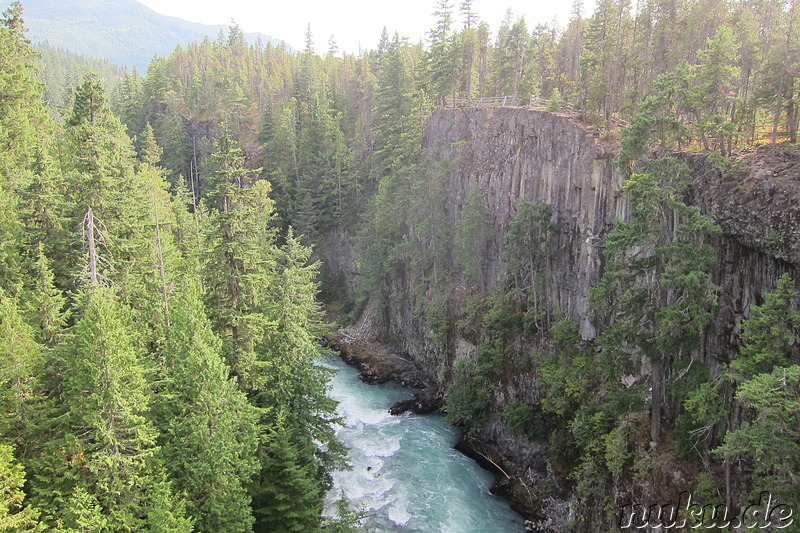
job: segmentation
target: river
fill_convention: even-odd
[[[519,532],[523,530],[523,519],[510,508],[508,502],[491,494],[489,490],[494,476],[452,448],[460,437],[459,429],[447,424],[440,415],[390,415],[387,410],[394,402],[412,397],[411,391],[393,383],[377,386],[365,384],[358,379],[358,372],[337,358],[324,362],[324,366],[336,369],[338,373],[332,378],[330,396],[339,402],[339,413],[344,420],[344,426],[337,428],[337,436],[350,450],[352,470],[333,473],[334,487],[328,495],[327,513],[343,491],[356,507],[366,512],[368,525],[376,531],[479,533]]]

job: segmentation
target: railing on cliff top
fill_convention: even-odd
[[[470,98],[460,97],[456,98],[450,97],[445,98],[445,107],[450,108],[473,107],[526,107],[530,109],[551,111],[565,113],[580,117],[580,112],[568,101],[547,99],[537,96],[531,96],[527,106],[519,106],[519,98],[511,96],[496,96],[494,97],[480,97]],[[630,128],[631,124],[614,113],[611,119],[611,123],[622,128]]]

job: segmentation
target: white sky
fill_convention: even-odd
[[[365,50],[375,47],[384,25],[392,36],[395,31],[415,42],[426,37],[426,33],[433,25],[434,0],[182,0],[138,0],[159,13],[207,24],[229,24],[233,18],[245,32],[261,32],[286,41],[291,46],[299,50],[304,48],[306,25],[310,23],[316,49],[319,54],[327,52],[329,38],[332,34],[341,50],[357,53],[360,45]],[[572,0],[474,0],[473,8],[495,33],[509,7],[516,16],[524,15],[529,28],[533,29],[536,24],[550,22],[556,17],[561,28],[568,22]],[[458,26],[462,25],[458,11],[461,0],[452,0]],[[593,9],[594,0],[584,0],[584,16]]]

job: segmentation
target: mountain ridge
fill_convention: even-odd
[[[231,25],[207,25],[161,14],[134,0],[23,0],[23,17],[29,30],[28,36],[33,43],[46,43],[55,48],[60,48],[79,54],[102,58],[114,63],[144,71],[154,56],[167,56],[178,46],[184,47],[192,42],[216,38],[220,31],[227,33]],[[295,50],[279,39],[263,33],[244,33],[245,39],[253,45],[259,38],[263,44],[284,45],[291,51]],[[11,2],[3,1],[3,8],[7,7]]]

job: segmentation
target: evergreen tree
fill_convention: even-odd
[[[752,485],[754,495],[766,490],[783,503],[797,502],[800,495],[800,479],[797,474],[800,468],[800,424],[797,419],[800,414],[800,364],[786,367],[775,367],[772,371],[759,374],[742,384],[735,397],[746,407],[754,410],[755,415],[752,420],[743,422],[740,428],[726,434],[723,444],[715,450],[715,454],[728,460],[745,458],[752,462],[755,472]]]
[[[648,358],[651,364],[652,394],[651,439],[659,443],[661,408],[665,398],[663,368],[671,368],[673,358],[688,357],[699,345],[701,333],[710,320],[716,296],[708,275],[713,256],[711,246],[703,242],[706,236],[719,234],[720,229],[694,207],[683,204],[678,195],[688,182],[688,168],[676,160],[667,158],[648,164],[643,174],[633,174],[626,182],[624,190],[629,196],[631,210],[629,220],[616,222],[606,241],[608,261],[600,283],[591,293],[590,299],[599,310],[614,313],[614,323],[599,336],[598,342],[603,348],[603,371],[607,387],[618,387],[620,376],[633,371],[636,360]],[[675,224],[676,228],[671,236],[664,229]]]
[[[269,183],[265,181],[254,182],[255,171],[246,169],[240,146],[231,138],[229,130],[223,127],[214,156],[216,170],[208,197],[210,212],[206,241],[205,281],[208,292],[211,315],[217,332],[225,343],[224,354],[243,390],[261,389],[263,377],[256,344],[265,334],[268,323],[263,312],[265,292],[271,282],[270,255],[274,242],[274,231],[269,227],[273,217],[273,202],[269,197]]]
[[[70,458],[62,474],[62,482],[72,480],[81,500],[91,496],[90,510],[98,506],[109,523],[100,531],[163,531],[168,528],[184,531],[191,531],[191,522],[180,516],[179,504],[168,496],[174,510],[172,523],[156,523],[151,511],[163,509],[166,495],[160,486],[159,473],[153,469],[152,458],[157,450],[155,429],[147,417],[152,398],[148,377],[151,371],[136,347],[132,332],[131,311],[118,301],[112,289],[94,287],[85,295],[85,307],[64,355],[63,386],[64,420],[67,424],[62,446],[62,453],[68,453]],[[78,527],[80,515],[75,515],[75,523],[67,526]]]
[[[0,438],[7,442],[25,446],[23,438],[32,422],[37,419],[37,405],[41,398],[39,387],[39,380],[44,370],[42,347],[36,342],[34,329],[25,322],[16,299],[0,288]]]
[[[13,455],[13,447],[0,443],[0,531],[9,533],[36,532],[44,531],[44,526],[38,523],[39,510],[28,506],[23,506],[25,495],[23,488],[25,481],[25,472],[21,465],[15,463]]]
[[[745,458],[752,462],[755,469],[753,492],[768,491],[785,502],[797,501],[800,496],[800,480],[797,475],[800,468],[800,378],[800,365],[795,364],[792,356],[796,355],[797,329],[800,325],[800,313],[796,308],[798,293],[790,276],[785,274],[779,279],[776,292],[765,296],[765,303],[752,309],[751,315],[741,323],[742,338],[746,343],[740,348],[740,356],[731,363],[736,378],[741,382],[735,398],[744,406],[751,409],[753,416],[736,429],[726,434],[723,444],[714,451],[726,459]]]
[[[15,294],[19,294],[22,288],[22,277],[23,267],[21,246],[23,242],[22,237],[23,227],[18,215],[16,198],[14,194],[4,189],[0,182],[0,287]]]
[[[412,107],[413,82],[407,66],[407,43],[400,39],[399,34],[395,34],[394,38],[389,42],[380,66],[375,111],[375,144],[374,171],[377,179],[386,174],[391,167],[402,163],[398,159],[405,156],[403,152],[403,135],[413,126],[409,123]]]
[[[33,49],[25,36],[26,30],[22,16],[22,4],[15,0],[3,13],[0,23],[0,115],[4,124],[0,131],[0,184],[12,191],[20,190],[28,185],[37,155],[49,135],[51,124],[46,107],[42,99],[44,88],[38,78],[35,65],[39,54]]]
[[[484,286],[484,268],[488,243],[491,242],[492,223],[482,191],[479,187],[474,187],[468,194],[462,215],[456,229],[456,264],[463,269],[465,279],[480,286]]]
[[[186,495],[188,503],[187,514],[195,518],[195,527],[200,531],[241,532],[252,531],[253,518],[246,486],[257,469],[256,453],[257,441],[257,413],[229,375],[221,355],[221,342],[212,331],[196,282],[189,272],[175,297],[171,313],[171,326],[164,351],[163,372],[164,378],[156,409],[161,430],[162,447],[159,456],[175,482],[175,490]]]
[[[320,309],[316,300],[318,264],[308,264],[311,250],[301,245],[290,230],[286,239],[286,245],[277,256],[280,273],[271,288],[269,316],[274,328],[259,348],[264,359],[264,387],[254,398],[256,405],[262,408],[262,436],[260,449],[261,471],[252,489],[254,510],[257,518],[256,530],[272,530],[280,520],[287,531],[307,530],[310,524],[319,524],[323,495],[322,488],[328,485],[326,471],[343,465],[344,452],[331,426],[336,421],[334,401],[327,396],[327,373],[315,363],[321,352],[319,342],[323,329]]]
[[[429,33],[430,47],[425,59],[425,83],[431,96],[438,105],[442,105],[445,97],[451,96],[455,88],[456,65],[453,59],[456,50],[452,30],[452,12],[453,6],[450,0],[438,0],[435,9],[436,25]]]
[[[298,146],[298,172],[293,219],[297,228],[305,235],[316,236],[335,223],[345,210],[345,201],[349,195],[349,185],[347,151],[343,134],[339,126],[336,114],[333,110],[329,97],[327,84],[323,83],[322,87],[316,92],[309,119],[300,135]]]
[[[751,308],[751,314],[742,324],[741,338],[745,343],[740,350],[740,357],[731,362],[731,367],[741,374],[742,379],[749,379],[758,374],[768,373],[777,367],[788,367],[791,363],[797,337],[797,330],[800,325],[800,312],[793,307],[798,295],[792,279],[787,273],[779,279],[776,292],[765,296],[764,304]]]
[[[147,309],[154,287],[158,287],[157,269],[150,260],[152,243],[151,192],[135,171],[135,160],[131,142],[120,123],[108,106],[104,90],[96,78],[88,75],[75,92],[75,102],[67,121],[67,136],[69,140],[68,193],[71,199],[70,222],[72,232],[87,234],[87,213],[90,209],[96,218],[96,226],[103,238],[105,261],[98,269],[101,275],[120,288],[120,296],[137,311]],[[85,265],[81,243],[77,240],[69,259],[73,265]]]
[[[287,421],[284,413],[279,411],[274,422],[263,439],[261,455],[262,471],[259,484],[254,487],[254,510],[257,520],[253,531],[281,531],[301,533],[316,530],[319,525],[322,510],[323,494],[318,481],[319,467],[313,459],[314,444],[311,440],[304,441],[302,447],[298,449],[298,438],[292,431],[293,424]]]
[[[30,311],[34,318],[34,322],[39,328],[42,341],[48,346],[52,347],[56,345],[60,335],[64,331],[68,317],[68,312],[66,308],[66,299],[63,294],[54,284],[54,275],[50,268],[50,263],[44,253],[44,248],[40,241],[36,267],[36,275],[35,284],[31,292]]]

